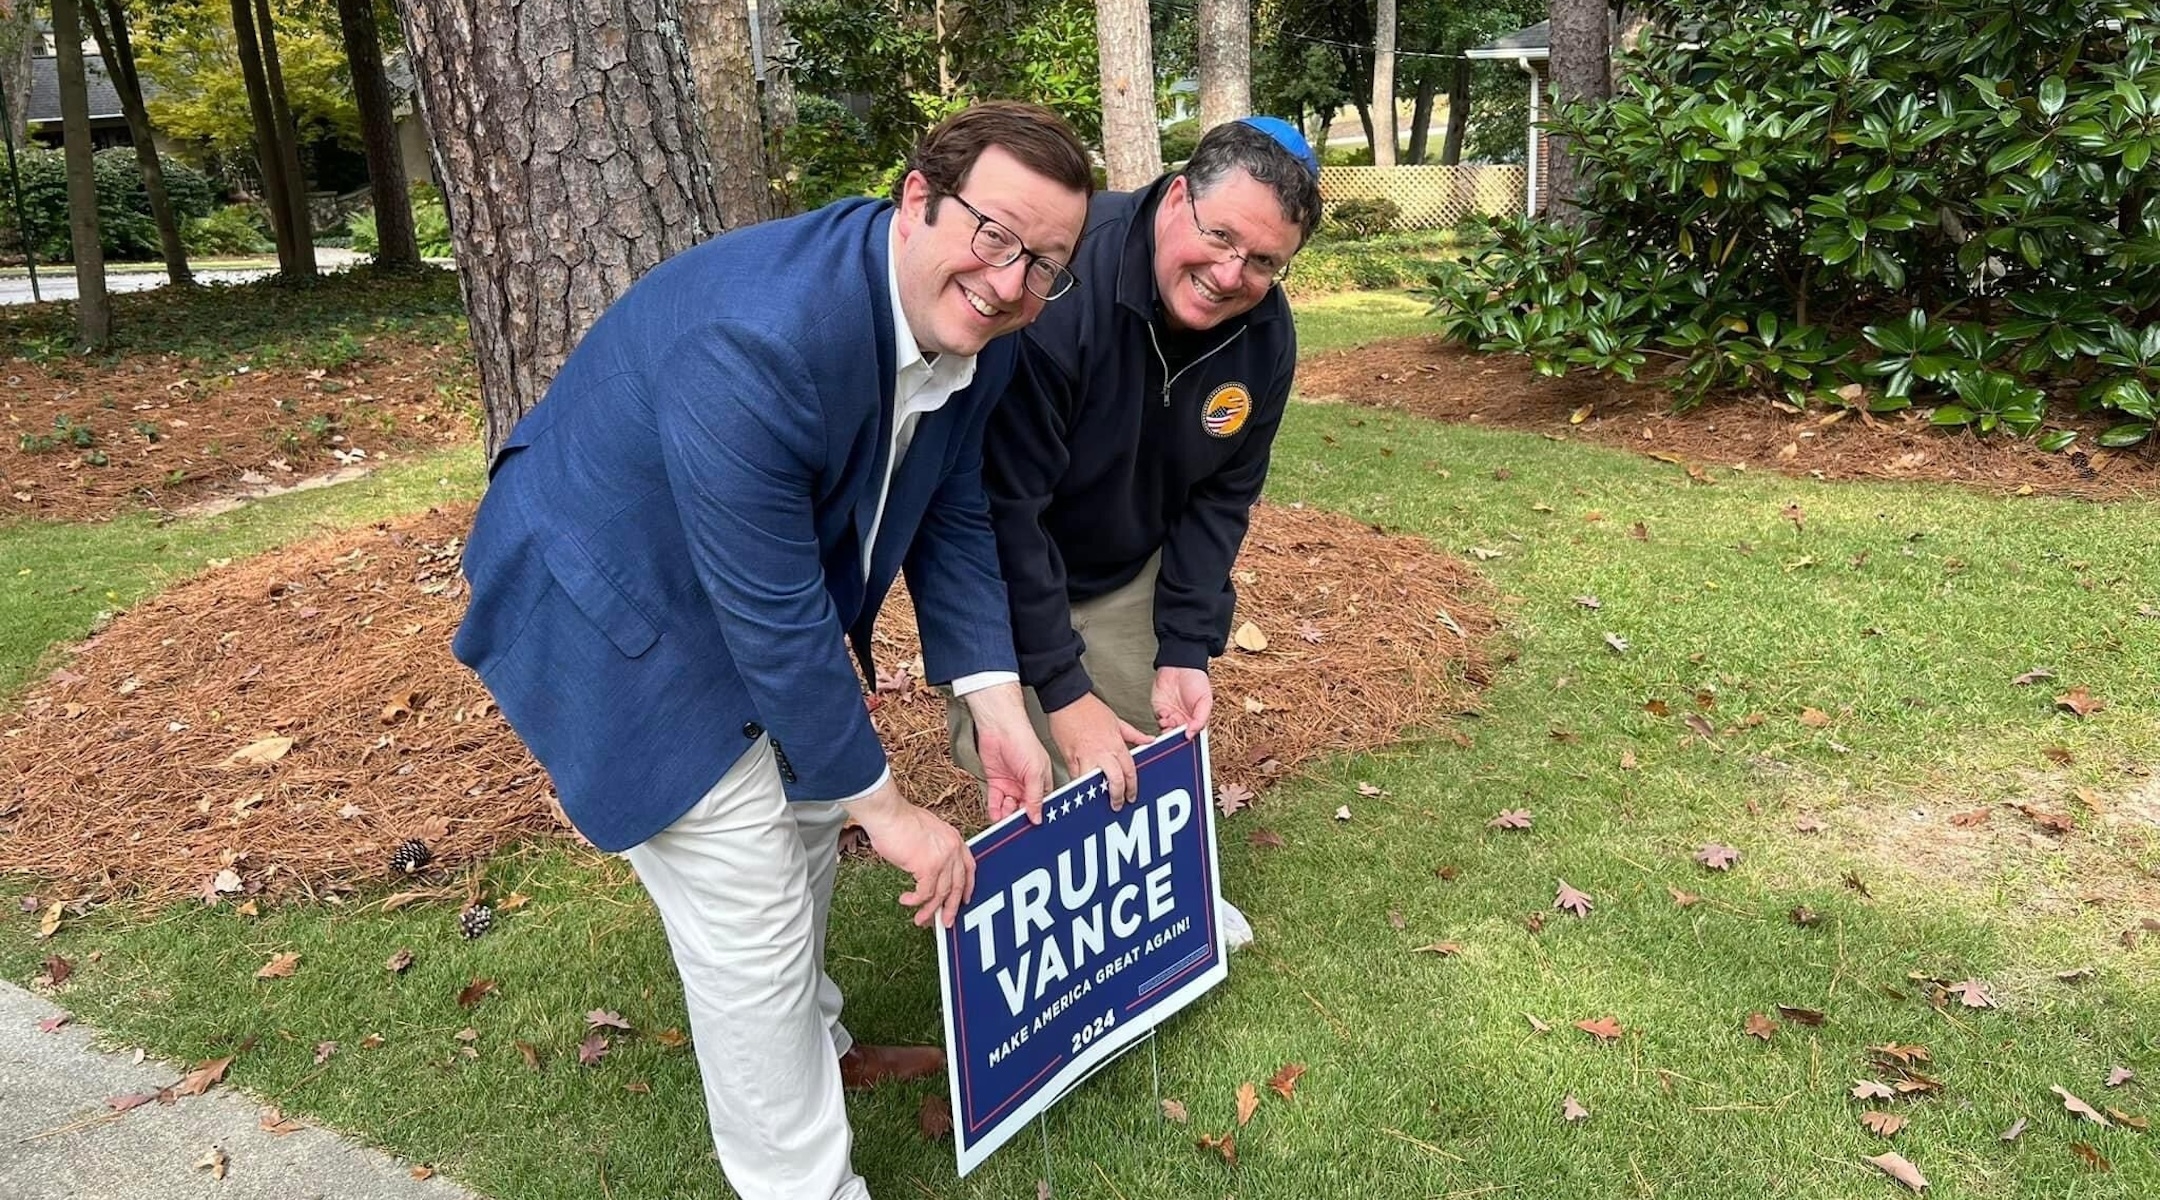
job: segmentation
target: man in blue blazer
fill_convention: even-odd
[[[951,683],[979,727],[995,820],[1021,807],[1037,818],[1050,764],[1027,723],[980,471],[985,419],[1013,369],[1013,333],[1074,284],[1069,270],[1093,187],[1087,154],[1063,122],[1039,107],[998,103],[965,110],[926,134],[894,204],[857,199],[718,237],[653,269],[599,319],[500,450],[464,556],[472,605],[453,645],[551,776],[568,817],[593,844],[628,857],[659,910],[681,976],[719,1160],[743,1200],[868,1196],[851,1163],[842,1082],[937,1069],[939,1057],[856,1047],[839,1022],[840,995],[820,969],[839,829],[852,815],[878,854],[912,874],[915,922],[952,921],[972,886],[973,861],[956,829],[900,795],[869,719],[855,665],[870,673],[870,635],[880,602],[902,568],[917,606],[927,675]]]

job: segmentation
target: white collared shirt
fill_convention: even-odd
[[[953,395],[967,386],[974,377],[977,357],[944,354],[931,358],[924,356],[903,312],[898,275],[898,261],[901,251],[895,226],[888,234],[888,283],[896,364],[893,397],[892,440],[872,522],[861,549],[865,581],[870,573],[872,555],[889,498],[890,488],[922,417],[941,409]],[[950,683],[956,698],[1003,683],[1018,683],[1015,671],[986,671],[963,676]],[[844,799],[843,803],[867,797],[890,780],[889,766],[871,787]]]

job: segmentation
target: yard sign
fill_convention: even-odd
[[[1095,1069],[1226,977],[1225,947],[1217,913],[1219,886],[1206,734],[1189,741],[1179,729],[1136,751],[1137,799],[1114,814],[1100,773],[1078,780],[1046,798],[1042,825],[1018,813],[970,839],[977,866],[972,900],[953,928],[937,927],[958,1171],[965,1175]]]

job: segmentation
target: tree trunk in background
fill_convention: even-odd
[[[1196,37],[1198,44],[1199,123],[1202,133],[1214,126],[1252,114],[1251,85],[1250,21],[1248,0],[1198,0]]]
[[[750,18],[746,0],[679,0],[707,152],[712,166],[723,228],[735,230],[774,216],[770,203],[764,149],[764,131],[758,100],[752,55]]]
[[[757,17],[764,54],[765,75],[762,95],[766,141],[767,172],[772,185],[768,203],[775,217],[795,211],[794,189],[789,181],[790,157],[787,151],[788,138],[797,123],[797,106],[791,70],[795,48],[786,23],[783,0],[758,0]]]
[[[599,315],[652,266],[718,231],[721,219],[697,112],[689,54],[674,0],[524,0],[514,7],[491,0],[405,0],[400,6],[421,104],[439,162],[486,413],[486,445],[491,456],[517,419],[535,404],[576,342]]]
[[[300,163],[297,125],[290,111],[277,50],[273,16],[267,0],[255,0],[257,27],[268,95],[277,132],[295,234],[296,250],[301,276],[313,278],[317,273],[313,236],[312,215],[309,208],[307,182]]]
[[[1374,117],[1367,98],[1359,97],[1352,100],[1353,106],[1358,115],[1369,148],[1377,159],[1378,154]]]
[[[1396,164],[1399,143],[1395,94],[1395,67],[1397,36],[1397,0],[1376,0],[1375,32],[1376,42],[1372,88],[1372,114],[1374,161],[1375,166],[1392,166]]]
[[[1447,121],[1440,161],[1444,165],[1457,165],[1460,161],[1471,105],[1470,92],[1472,76],[1472,64],[1467,60],[1458,60],[1449,94]]]
[[[1411,164],[1421,164],[1425,161],[1431,117],[1434,105],[1436,86],[1431,74],[1420,74],[1415,98],[1408,146],[1405,161]]]
[[[154,132],[141,91],[122,0],[104,0],[102,14],[97,0],[90,0],[82,12],[99,47],[108,76],[121,103],[127,121],[145,191],[157,229],[170,284],[185,285],[193,281],[178,226],[165,185],[162,164],[155,149]]]
[[[0,0],[0,94],[5,96],[6,126],[0,128],[0,137],[19,149],[25,145],[31,53],[34,44],[35,26],[32,0]]]
[[[1611,96],[1610,65],[1610,26],[1606,0],[1551,0],[1551,82],[1550,101],[1554,109],[1569,101],[1601,101]],[[1550,142],[1549,167],[1544,190],[1551,219],[1580,228],[1587,219],[1575,201],[1582,182],[1570,139],[1555,137]]]
[[[63,122],[71,244],[78,295],[76,305],[81,351],[101,349],[111,337],[111,318],[101,249],[94,161],[78,0],[52,0],[53,31],[57,46],[57,71]]]
[[[236,42],[255,135],[257,162],[264,189],[263,201],[270,220],[282,273],[295,278],[302,274],[297,254],[288,189],[283,170],[283,159],[263,72],[250,0],[230,0]]]
[[[376,267],[383,270],[416,271],[421,267],[408,186],[399,149],[391,92],[383,67],[374,0],[337,0],[342,41],[350,65],[367,162],[377,236]]]
[[[1155,91],[1149,5],[1147,0],[1096,0],[1100,76],[1103,112],[1102,133],[1108,186],[1115,190],[1133,190],[1144,186],[1162,173],[1160,134]]]

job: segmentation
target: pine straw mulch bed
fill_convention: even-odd
[[[405,837],[422,836],[437,856],[436,881],[515,838],[568,835],[550,801],[548,781],[447,645],[466,604],[457,562],[472,508],[463,505],[291,546],[184,583],[123,615],[83,645],[0,727],[0,871],[53,879],[83,900],[129,894],[153,901],[332,894],[384,878],[390,850]],[[1467,709],[1490,671],[1482,647],[1496,629],[1488,588],[1470,567],[1413,538],[1386,535],[1337,514],[1262,506],[1239,564],[1240,621],[1253,621],[1269,638],[1263,653],[1234,652],[1217,667],[1216,780],[1258,790],[1327,754],[1379,748]],[[913,683],[882,695],[875,716],[905,790],[971,828],[981,817],[975,790],[949,763],[941,702]],[[918,655],[907,602],[896,595],[879,624],[880,662],[897,668]]]
[[[474,440],[477,428],[461,408],[472,389],[472,367],[465,347],[386,339],[370,342],[356,359],[335,369],[213,368],[175,355],[135,357],[110,368],[71,364],[56,372],[26,361],[0,362],[0,523],[29,518],[60,521],[104,520],[134,508],[174,511],[216,497],[262,492],[333,470],[372,466],[417,451]],[[92,443],[86,450],[55,423],[88,427]]]
[[[2160,495],[2160,464],[2151,445],[2117,453],[2097,448],[2097,435],[2113,422],[2071,412],[2068,403],[2051,408],[2049,425],[2078,430],[2080,453],[2046,453],[2024,439],[1935,429],[1912,411],[1876,417],[1842,410],[1786,413],[1759,399],[1727,399],[1679,415],[1672,411],[1673,393],[1653,382],[1630,384],[1578,372],[1557,379],[1537,374],[1523,356],[1478,353],[1431,335],[1387,340],[1313,356],[1298,365],[1297,388],[1307,398],[1334,398],[1444,421],[1531,430],[1563,437],[1576,436],[1694,468],[1741,465],[1821,478],[1950,482],[2005,491],[2057,494],[2101,501]]]

